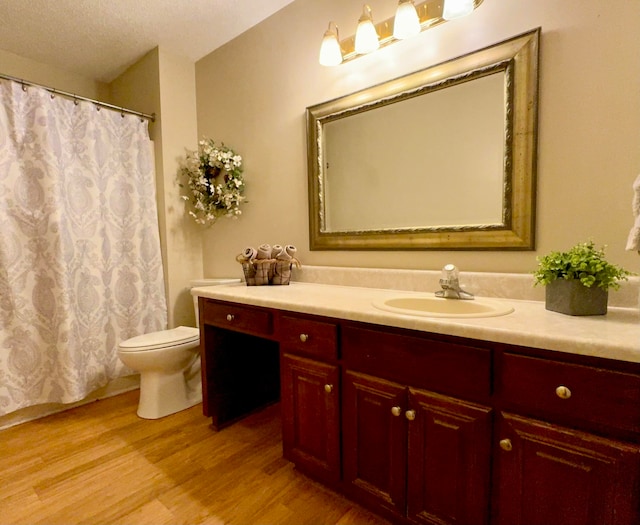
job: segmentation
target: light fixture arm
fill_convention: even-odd
[[[368,4],[364,4],[362,14],[359,19],[359,22],[371,21],[372,22],[373,21],[372,12],[370,7]]]
[[[327,32],[326,30],[325,35],[330,34],[332,33],[331,28],[332,24],[334,26],[335,30],[335,34],[338,38],[339,41],[339,29],[337,25],[334,21],[330,21],[328,25]]]

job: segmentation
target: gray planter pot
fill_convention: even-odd
[[[607,314],[608,292],[596,286],[586,287],[577,280],[570,280],[558,279],[546,285],[545,296],[547,310],[575,316],[602,315]]]

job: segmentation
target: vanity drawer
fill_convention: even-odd
[[[571,422],[581,427],[612,428],[636,434],[640,432],[640,376],[633,374],[594,367],[508,353],[504,353],[496,386],[506,408],[513,409],[550,420],[556,418],[561,422]]]
[[[280,321],[281,342],[284,347],[295,352],[329,360],[337,359],[338,353],[337,336],[338,332],[336,324],[299,317],[284,315]]]
[[[270,336],[273,332],[273,323],[272,314],[269,310],[231,303],[220,302],[204,299],[203,323],[231,330],[255,335]]]
[[[487,400],[491,393],[491,350],[438,339],[391,332],[387,332],[351,326],[344,326],[342,332],[342,359],[348,369],[363,372],[410,386],[422,388],[449,395],[476,400]]]

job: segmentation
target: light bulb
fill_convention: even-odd
[[[405,39],[420,33],[421,29],[420,22],[413,0],[400,0],[396,13],[394,21],[393,37],[397,39]]]
[[[332,32],[331,27],[332,22],[330,22],[327,30],[324,35],[320,50],[319,61],[322,66],[335,66],[341,64],[343,60],[342,51],[339,40],[338,29],[334,22],[336,30]]]
[[[451,20],[455,19],[460,18],[469,14],[474,10],[474,0],[445,0],[442,18],[446,20]]]
[[[358,22],[355,38],[355,51],[359,54],[367,54],[379,48],[379,38],[374,25],[370,7],[366,4],[363,8],[363,13]]]

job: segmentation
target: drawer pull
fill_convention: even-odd
[[[568,387],[561,385],[557,387],[555,391],[557,396],[562,399],[569,399],[572,395],[571,391]]]
[[[405,416],[407,420],[411,421],[415,420],[416,414],[414,410],[408,410],[405,412]]]
[[[501,448],[505,451],[512,451],[513,448],[512,443],[510,439],[507,438],[505,439],[500,440],[499,444]]]
[[[234,319],[235,318],[233,314],[227,314],[226,319],[228,322],[232,322]]]
[[[329,384],[325,384],[324,387],[325,392],[327,393],[331,393],[333,390],[333,385]]]
[[[309,338],[309,335],[307,334],[301,333],[299,336],[300,341],[303,343],[307,342]]]
[[[401,407],[399,406],[395,406],[391,408],[391,412],[393,416],[399,417],[401,414]]]

